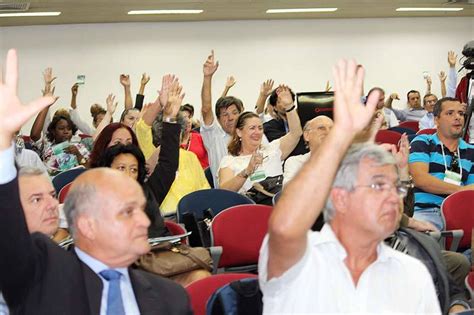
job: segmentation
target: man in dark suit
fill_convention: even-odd
[[[59,247],[43,234],[37,233],[29,234],[19,195],[17,173],[14,163],[13,133],[40,110],[53,103],[54,98],[49,96],[38,99],[27,106],[21,104],[16,94],[18,73],[16,52],[11,49],[8,53],[5,79],[0,81],[0,249],[2,255],[0,262],[0,288],[13,314],[191,314],[189,300],[183,288],[172,282],[142,271],[130,269],[130,264],[150,249],[147,240],[147,229],[150,223],[144,212],[145,198],[138,183],[119,172],[109,169],[100,169],[89,171],[80,176],[71,189],[65,210],[76,245],[73,251],[68,252]]]

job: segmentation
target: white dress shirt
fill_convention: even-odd
[[[293,178],[294,178],[305,162],[309,159],[311,152],[308,152],[308,153],[301,155],[292,156],[287,159],[284,165],[283,181],[283,185],[285,185]]]
[[[377,246],[377,259],[364,270],[355,286],[350,272],[344,263],[347,253],[334,234],[330,226],[326,224],[320,232],[308,232],[308,240],[305,254],[296,264],[279,277],[267,281],[268,243],[268,234],[265,238],[260,251],[259,268],[259,277],[260,287],[263,293],[264,314],[333,314],[337,313],[376,314],[441,314],[440,308],[431,276],[425,266],[418,260],[396,251],[381,243]]]

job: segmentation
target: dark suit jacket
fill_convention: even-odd
[[[18,189],[18,182],[17,178],[9,183],[0,186],[0,288],[13,314],[46,314],[50,315],[63,314],[72,315],[99,314],[102,291],[102,281],[90,268],[79,260],[74,251],[68,252],[59,247],[44,235],[39,233],[29,234],[19,198]],[[133,288],[141,314],[192,314],[188,297],[184,289],[171,281],[142,271],[129,269],[130,276]]]

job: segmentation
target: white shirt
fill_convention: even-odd
[[[89,135],[93,136],[95,132],[95,128],[90,127],[80,116],[78,109],[69,109],[69,112],[71,120],[83,134]]]
[[[432,113],[427,112],[420,120],[419,123],[419,130],[430,129],[435,129],[436,127],[435,121],[434,118],[434,114]]]
[[[262,144],[260,151],[262,154],[264,159],[261,165],[255,170],[254,174],[260,171],[265,173],[265,178],[260,178],[257,182],[261,181],[267,177],[282,175],[283,171],[281,157],[282,153],[280,149],[280,138],[267,145]],[[252,155],[245,155],[237,156],[227,155],[222,160],[218,169],[225,168],[230,168],[233,172],[236,175],[247,167],[250,161]],[[251,187],[252,189],[253,182],[251,181],[252,175],[247,178],[238,193],[246,193]],[[220,182],[218,181],[219,185],[220,187]]]
[[[31,167],[39,169],[47,173],[47,169],[43,162],[41,160],[38,154],[34,151],[24,148],[20,151],[22,152],[17,153],[15,158],[16,162],[20,168],[25,167]]]
[[[303,165],[309,158],[311,153],[309,151],[308,153],[301,155],[292,156],[287,159],[284,166],[283,181],[283,185],[285,185],[292,179],[293,179]]]
[[[207,151],[208,152],[209,164],[210,169],[213,176],[214,183],[218,183],[218,171],[219,165],[221,161],[228,153],[227,147],[230,140],[231,140],[231,136],[224,131],[218,122],[216,118],[214,118],[212,124],[208,126],[203,122],[200,128],[200,133]]]
[[[326,224],[320,232],[308,232],[307,250],[301,260],[279,277],[267,281],[268,245],[268,234],[265,238],[260,251],[259,265],[259,277],[260,287],[263,293],[264,314],[333,314],[337,313],[376,314],[441,314],[440,308],[431,276],[426,268],[420,261],[392,249],[382,243],[377,248],[377,260],[364,270],[355,288],[350,272],[344,263],[347,254],[343,246],[339,243],[330,226]]]
[[[106,315],[107,309],[107,299],[109,286],[109,282],[100,275],[99,272],[110,268],[106,265],[84,252],[77,247],[73,247],[79,259],[95,272],[102,281],[103,285],[100,310],[100,315]],[[131,282],[127,268],[113,268],[123,274],[120,278],[120,286],[122,298],[125,314],[130,315],[139,315],[140,313],[136,299],[133,290]]]

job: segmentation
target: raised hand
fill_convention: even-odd
[[[329,79],[326,83],[325,90],[325,92],[327,92],[331,91],[332,88],[330,84],[330,83]]]
[[[399,143],[399,148],[398,152],[396,152],[395,156],[399,169],[403,170],[404,169],[408,166],[409,148],[409,143],[408,136],[404,133],[401,137]]]
[[[180,109],[183,100],[185,95],[182,91],[182,87],[179,83],[177,79],[176,79],[170,88],[168,95],[168,100],[163,114],[165,118],[175,118],[177,115]]]
[[[431,86],[432,85],[432,81],[431,76],[427,75],[425,79],[428,86]]]
[[[172,85],[178,80],[176,76],[173,74],[168,74],[164,76],[163,75],[161,89],[158,91],[159,95],[158,99],[161,106],[163,108],[167,105],[168,101],[168,97],[169,91]]]
[[[141,85],[145,85],[149,82],[150,78],[151,77],[146,75],[148,74],[144,73],[142,75],[141,81]]]
[[[454,51],[449,51],[448,54],[448,62],[450,67],[454,67],[456,66],[457,56]]]
[[[72,96],[75,97],[76,97],[78,93],[78,88],[79,86],[76,82],[71,88]]]
[[[393,100],[400,100],[399,94],[397,93],[392,93],[391,95],[390,93],[390,98]]]
[[[440,71],[440,74],[439,72],[438,76],[441,82],[445,82],[447,78],[447,76],[445,72],[444,71]]]
[[[228,89],[232,88],[235,85],[236,81],[234,77],[233,76],[229,76],[226,81],[225,87]]]
[[[125,87],[129,87],[130,85],[130,80],[129,75],[123,74],[121,74],[120,77],[120,83]]]
[[[52,84],[52,82],[58,77],[53,77],[52,69],[50,66],[43,71],[43,76],[45,85],[48,84]]]
[[[364,73],[363,67],[358,67],[356,63],[352,60],[341,60],[333,69],[334,82],[335,88],[334,117],[334,129],[340,129],[345,131],[344,135],[352,134],[354,135],[365,128],[371,120],[380,96],[380,92],[376,91],[370,94],[365,105],[361,103],[361,96],[363,87]]]
[[[203,72],[204,76],[212,76],[216,71],[218,68],[219,64],[218,60],[217,62],[215,61],[214,50],[211,50],[211,55],[208,56],[203,66]]]
[[[276,92],[278,96],[277,100],[277,104],[278,104],[282,105],[285,109],[286,110],[290,109],[293,105],[293,101],[291,93],[289,87],[285,85],[281,85],[277,88]]]
[[[0,73],[0,151],[10,147],[13,134],[19,130],[30,118],[34,116],[40,111],[49,105],[55,102],[56,98],[50,95],[44,96],[33,101],[27,105],[22,104],[17,95],[18,73],[18,63],[16,50],[8,50],[6,61],[6,69],[4,78],[1,77],[1,70]]]
[[[115,97],[113,94],[109,94],[107,98],[106,99],[107,112],[111,114],[109,115],[113,115],[117,107],[118,103],[119,102],[115,102]]]
[[[270,79],[269,79],[265,81],[264,81],[261,86],[260,91],[261,94],[267,97],[271,94],[272,90],[273,90],[274,80]]]
[[[263,163],[263,154],[257,151],[252,154],[252,155],[248,165],[246,168],[246,174],[250,175],[254,173],[257,168]]]

